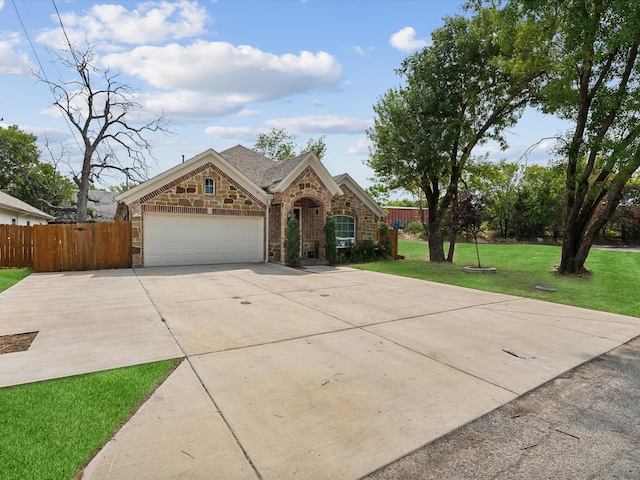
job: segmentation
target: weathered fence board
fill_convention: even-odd
[[[110,222],[108,223],[78,224],[44,225],[34,225],[34,243],[33,267],[35,272],[74,271],[131,268],[131,222]]]
[[[29,226],[0,225],[0,267],[18,268],[33,267],[33,227]]]
[[[398,233],[399,231],[395,229],[389,229],[388,232],[390,237],[391,251],[391,258],[394,260],[398,259],[398,242],[399,238]],[[381,237],[380,230],[377,230],[377,242],[381,242]]]

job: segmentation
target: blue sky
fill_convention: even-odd
[[[157,162],[150,162],[150,177],[210,148],[220,151],[237,144],[253,147],[258,133],[285,127],[301,147],[310,139],[326,135],[327,151],[323,162],[332,174],[348,173],[365,188],[374,173],[363,164],[368,155],[368,142],[365,131],[373,122],[373,105],[382,94],[402,81],[395,73],[404,58],[428,44],[431,32],[442,25],[442,17],[459,13],[463,2],[455,0],[377,1],[356,0],[260,1],[238,0],[164,2],[44,0],[0,0],[0,114],[2,127],[13,125],[36,135],[42,143],[47,137],[54,148],[63,147],[70,157],[79,151],[77,144],[65,122],[51,105],[54,98],[46,85],[37,81],[31,72],[42,67],[49,80],[58,80],[70,74],[53,61],[61,36],[56,6],[69,39],[82,43],[86,39],[95,47],[96,63],[121,74],[120,80],[136,88],[146,116],[156,116],[163,111],[171,120],[172,135],[149,136]],[[507,136],[511,147],[505,152],[490,144],[475,153],[490,152],[490,158],[524,161],[523,152],[542,137],[556,135],[562,123],[531,110]],[[533,151],[527,162],[545,163],[547,141]],[[124,183],[124,179],[113,177],[111,183]]]

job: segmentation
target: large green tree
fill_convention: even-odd
[[[433,32],[431,45],[404,60],[398,72],[405,80],[404,85],[387,91],[374,107],[374,126],[367,132],[372,144],[368,163],[379,179],[391,188],[420,189],[425,195],[429,211],[428,228],[430,261],[452,261],[454,241],[450,243],[449,255],[444,255],[443,219],[457,196],[459,182],[475,147],[489,140],[494,140],[505,146],[504,129],[515,124],[537,88],[546,67],[545,43],[533,54],[532,49],[546,33],[546,25],[525,17],[517,6],[502,9],[492,5],[485,7],[478,1],[470,17],[457,16],[445,19],[445,25]]]
[[[517,186],[513,222],[513,235],[520,238],[527,238],[544,237],[548,235],[558,237],[562,228],[563,218],[563,204],[564,178],[562,166],[551,166],[531,165],[522,169],[522,174]]]
[[[295,157],[299,154],[307,152],[313,152],[321,161],[326,151],[325,135],[316,140],[311,138],[304,147],[300,148],[296,145],[294,138],[286,129],[280,128],[274,128],[268,132],[259,133],[256,142],[253,147],[255,151],[270,159],[280,161],[290,159]]]
[[[69,210],[74,188],[73,183],[59,172],[55,161],[49,162],[41,160],[41,153],[37,147],[37,136],[21,131],[16,125],[5,128],[0,127],[0,188],[8,190],[10,194],[35,207],[51,213],[57,210]]]
[[[566,166],[564,233],[560,273],[573,274],[584,272],[588,253],[598,233],[612,216],[622,198],[623,189],[640,165],[640,64],[637,59],[640,42],[640,2],[624,0],[515,0],[529,8],[532,15],[539,19],[552,19],[559,29],[552,42],[550,56],[556,63],[556,68],[543,89],[540,104],[543,110],[571,122],[573,126],[564,137],[560,151]]]
[[[475,192],[483,198],[486,204],[483,214],[490,229],[497,232],[501,238],[507,238],[512,232],[514,227],[515,207],[519,174],[522,168],[516,163],[503,159],[498,162],[494,162],[483,160],[472,162],[469,166],[465,182],[471,192]]]

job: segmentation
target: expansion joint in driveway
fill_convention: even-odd
[[[360,328],[369,333],[385,340],[411,352],[424,357],[441,364],[488,384],[489,384],[518,396],[520,395],[520,393],[493,382],[469,372],[437,358],[416,350],[385,336],[378,333],[367,330],[367,326]]]

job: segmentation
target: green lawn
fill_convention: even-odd
[[[73,479],[90,458],[101,448],[116,430],[179,363],[178,359],[23,385],[0,389],[0,479],[5,480],[47,480]],[[30,269],[0,269],[0,292],[7,289],[30,274]]]
[[[24,268],[6,269],[2,268],[0,271],[0,292],[2,292],[15,284],[32,273],[31,269]]]
[[[356,265],[355,268],[365,269],[495,292],[502,293],[640,317],[640,296],[637,292],[640,284],[640,253],[591,249],[586,265],[591,273],[578,277],[564,276],[554,273],[554,267],[560,262],[561,250],[558,246],[518,244],[479,244],[482,266],[495,266],[499,271],[495,274],[470,274],[462,272],[462,266],[476,264],[475,244],[469,243],[456,244],[456,253],[453,264],[429,263],[428,258],[428,246],[425,242],[399,241],[399,253],[406,256],[405,260]],[[536,289],[537,284],[555,288],[556,292],[544,292]]]
[[[102,447],[114,432],[146,397],[172,370],[181,360],[169,360],[149,364],[66,378],[0,389],[0,477],[4,480],[47,480],[73,479],[86,462]]]

